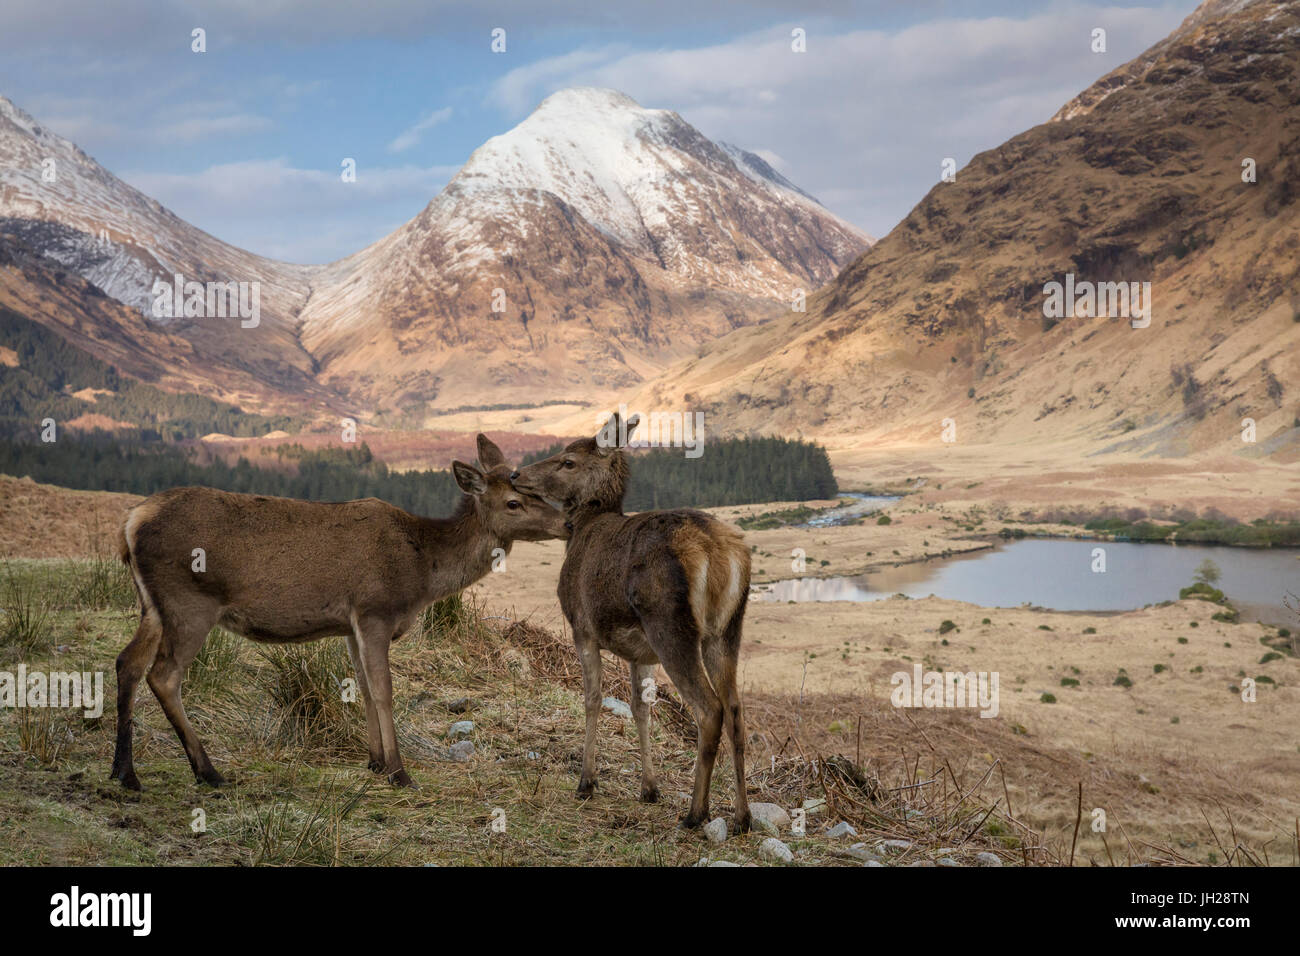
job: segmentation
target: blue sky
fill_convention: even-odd
[[[389,0],[303,4],[274,0],[222,0],[206,3],[130,0],[6,0],[0,8],[0,92],[128,181],[211,234],[264,255],[302,262],[329,262],[377,240],[418,213],[482,141],[509,128],[550,92],[571,85],[613,86],[649,107],[674,109],[708,136],[755,150],[835,212],[876,236],[883,235],[925,194],[948,155],[964,165],[972,155],[1046,119],[1073,94],[1165,36],[1196,6],[1194,2],[1012,4],[922,0],[913,3],[666,0],[610,4],[598,13],[577,0],[467,4]],[[343,185],[338,174],[344,156],[357,159],[358,182]],[[795,26],[807,31],[807,53],[790,52],[790,32]],[[190,52],[192,28],[207,30],[207,53]],[[1090,51],[1092,28],[1107,29],[1106,53]],[[506,53],[491,52],[491,30],[506,30]]]

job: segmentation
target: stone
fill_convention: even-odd
[[[962,864],[955,859],[949,856],[945,856],[940,858],[937,862],[939,866],[948,867],[960,867]]]
[[[793,854],[788,846],[779,839],[769,837],[760,844],[759,855],[764,859],[776,862],[788,863],[793,862]]]
[[[766,819],[760,820],[753,820],[751,825],[753,830],[765,834],[772,836],[780,836],[780,831],[774,823]]]
[[[467,697],[461,697],[454,700],[450,701],[445,705],[447,710],[452,713],[463,713],[469,710],[473,707],[473,701]]]
[[[475,752],[474,744],[468,740],[461,740],[451,745],[449,749],[449,754],[452,760],[456,762],[469,762],[472,756]]]
[[[710,842],[717,844],[722,844],[727,840],[728,834],[728,824],[723,818],[719,817],[713,819],[703,827],[704,834]]]
[[[749,804],[752,820],[756,824],[760,821],[767,821],[777,828],[778,832],[790,828],[791,820],[789,814],[777,804],[761,802]]]
[[[627,719],[631,719],[633,715],[629,705],[622,701],[612,697],[605,697],[602,701],[602,707],[617,716]]]
[[[985,851],[975,854],[975,859],[981,866],[996,867],[1001,867],[1003,864],[1000,858],[991,852]]]
[[[803,801],[802,808],[810,815],[822,812],[826,809],[826,801],[821,798],[810,798]]]
[[[451,724],[447,732],[447,736],[454,740],[469,736],[474,730],[474,721],[464,720],[455,722]]]
[[[863,866],[870,867],[884,867],[884,864],[878,860],[872,859],[864,862]]]
[[[709,863],[708,867],[735,867],[739,868],[739,864],[726,860],[717,860]]]
[[[877,848],[890,852],[900,853],[911,848],[913,844],[909,841],[895,839],[893,840],[886,840],[877,844]]]
[[[852,845],[846,849],[836,851],[837,855],[846,855],[867,862],[875,860],[876,862],[881,858],[869,848],[866,843],[859,842]]]
[[[845,821],[840,821],[828,829],[826,833],[827,837],[835,839],[846,837],[855,837],[858,835],[856,830],[852,825]]]

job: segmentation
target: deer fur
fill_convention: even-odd
[[[132,755],[132,712],[136,686],[144,675],[180,739],[197,779],[219,787],[223,782],[187,718],[181,700],[181,681],[214,624],[261,643],[298,643],[344,635],[365,705],[370,768],[399,786],[413,786],[400,757],[393,720],[389,647],[430,603],[458,592],[490,571],[496,548],[508,552],[514,540],[542,540],[566,536],[565,517],[539,498],[516,491],[507,479],[511,469],[497,447],[480,433],[477,446],[483,471],[457,460],[452,473],[465,495],[451,518],[433,519],[415,516],[375,498],[338,503],[320,503],[191,487],[160,491],[129,511],[119,534],[119,555],[133,575],[142,615],[134,638],[117,658],[118,724],[112,776],[129,789],[140,790]],[[195,548],[204,550],[205,569],[196,571]]]
[[[557,592],[582,664],[586,721],[584,755],[577,797],[588,798],[596,786],[596,732],[601,703],[601,649],[608,650],[628,661],[632,686],[631,705],[639,733],[642,765],[642,799],[652,803],[659,795],[648,742],[649,704],[641,698],[643,683],[660,663],[697,718],[698,742],[694,790],[685,826],[696,827],[708,819],[711,776],[724,726],[729,728],[736,777],[735,826],[742,832],[750,827],[744,772],[745,729],[737,680],[737,665],[750,576],[750,554],[738,532],[703,512],[684,509],[624,515],[622,505],[629,474],[626,454],[619,448],[640,420],[635,415],[624,424],[616,413],[596,437],[575,441],[558,454],[512,473],[511,481],[521,492],[539,495],[563,507],[571,529]]]

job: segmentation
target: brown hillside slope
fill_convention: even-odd
[[[1214,452],[1290,463],[1300,456],[1300,400],[1294,383],[1300,370],[1300,207],[1296,202],[1300,163],[1300,3],[1203,4],[1171,37],[1100,81],[1051,120],[975,157],[950,183],[938,183],[899,226],[810,301],[808,312],[733,333],[648,385],[629,400],[635,407],[701,407],[727,432],[760,431],[818,437],[838,449],[940,446],[941,419],[954,420],[958,445],[1046,448],[1069,442],[1071,459],[1109,451],[1145,457]],[[1081,281],[1150,281],[1154,306],[1149,328],[1133,328],[1123,318],[1044,318],[1044,285],[1070,273]],[[1257,443],[1241,442],[1242,418],[1256,421]],[[1242,182],[1245,158],[1255,160],[1257,182]]]

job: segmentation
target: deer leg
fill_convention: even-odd
[[[656,648],[673,649],[671,654],[659,654],[679,693],[691,708],[696,718],[698,731],[694,787],[690,809],[683,823],[689,829],[707,822],[709,811],[709,793],[712,773],[720,742],[724,718],[724,707],[712,685],[700,655],[699,637],[694,634],[680,634],[665,640],[661,627],[650,643]],[[646,628],[648,636],[653,634],[653,628]]]
[[[734,803],[734,821],[736,832],[747,832],[751,826],[751,817],[747,800],[744,757],[746,734],[741,702],[736,680],[740,625],[736,624],[736,640],[729,640],[731,627],[723,638],[713,640],[705,651],[706,668],[724,709],[724,728],[729,731],[736,782],[736,795]]]
[[[148,682],[168,719],[177,733],[197,780],[215,787],[223,786],[227,782],[213,766],[202,744],[188,719],[181,700],[181,687],[184,674],[203,645],[215,619],[215,613],[211,619],[187,625],[183,628],[165,627],[164,639],[148,676]]]
[[[377,712],[384,762],[384,770],[390,783],[400,787],[412,787],[416,786],[404,768],[400,757],[392,711],[392,681],[389,660],[389,652],[392,636],[392,627],[382,622],[372,621],[358,623],[356,633],[366,681]]]
[[[659,793],[652,763],[649,728],[650,704],[642,699],[643,690],[642,683],[646,678],[653,678],[655,665],[640,664],[630,660],[629,665],[632,690],[631,695],[631,707],[638,731],[642,767],[641,800],[650,803],[657,802]]]
[[[355,632],[347,635],[347,646],[362,696],[366,717],[368,750],[369,754],[368,770],[378,773],[385,769],[385,762],[379,718],[366,677],[357,637]]]
[[[585,733],[581,775],[576,795],[580,799],[588,799],[592,794],[597,784],[596,767],[598,721],[601,704],[601,662],[599,644],[593,639],[579,636],[575,630],[575,639],[582,668],[585,714]]]
[[[155,609],[144,610],[135,635],[116,659],[117,691],[117,723],[115,752],[110,777],[119,781],[128,789],[138,791],[142,789],[133,767],[133,707],[136,688],[156,656],[163,634],[162,626]]]

